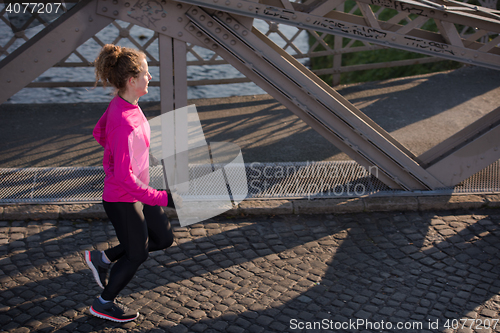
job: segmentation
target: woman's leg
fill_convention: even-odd
[[[168,218],[160,206],[151,206],[144,204],[143,212],[146,220],[148,231],[149,238],[148,251],[150,252],[165,249],[172,245],[174,239],[172,229]]]
[[[131,203],[120,203],[104,202],[104,207],[107,214],[115,229],[120,245],[111,249],[115,249],[105,254],[112,253],[110,260],[117,259],[112,256],[121,256],[118,260],[112,267],[110,273],[109,280],[101,296],[105,300],[112,301],[118,294],[130,281],[139,267],[148,257],[148,227],[142,211],[143,206],[141,202]]]
[[[143,212],[147,225],[149,238],[148,247],[149,252],[165,249],[171,246],[173,242],[173,235],[170,223],[162,208],[158,206],[151,206],[144,204]],[[121,243],[116,246],[108,249],[104,251],[107,258],[112,262],[116,261],[122,257],[125,253],[123,245]]]

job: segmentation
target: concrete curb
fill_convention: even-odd
[[[300,214],[336,214],[370,212],[411,211],[442,210],[462,210],[484,208],[500,208],[500,194],[469,194],[465,195],[429,196],[402,196],[380,197],[344,198],[310,200],[304,199],[282,200],[252,200],[244,201],[238,206],[223,214],[227,216],[250,215],[277,215]],[[101,203],[91,204],[17,204],[0,206],[0,220],[23,220],[62,219],[68,220],[77,219],[91,219],[108,218]],[[175,209],[165,207],[165,211],[170,218],[176,218]]]

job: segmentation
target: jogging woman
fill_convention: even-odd
[[[103,163],[105,174],[103,194],[103,206],[116,232],[120,244],[104,251],[85,251],[85,259],[98,285],[104,289],[100,297],[95,299],[90,309],[90,313],[98,317],[118,322],[126,322],[138,318],[138,313],[114,302],[119,293],[131,280],[139,267],[148,257],[149,252],[168,248],[173,242],[173,235],[169,221],[161,206],[172,206],[171,196],[164,191],[159,191],[149,187],[149,159],[150,127],[138,103],[139,98],[148,93],[148,84],[151,79],[145,54],[133,49],[107,44],[102,49],[95,61],[96,82],[101,80],[104,86],[112,85],[116,89],[117,93],[98,122],[93,132],[94,137],[104,149]]]

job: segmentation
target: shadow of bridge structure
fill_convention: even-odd
[[[164,251],[153,252],[121,295],[119,301],[139,311],[141,315],[135,322],[119,324],[92,317],[87,308],[100,292],[83,260],[83,251],[94,247],[104,249],[117,242],[112,226],[107,220],[4,221],[0,222],[1,237],[0,256],[0,325],[4,331],[88,332],[131,331],[172,332],[458,332],[462,325],[474,332],[500,332],[500,290],[500,241],[500,215],[498,211],[475,210],[459,212],[399,212],[334,215],[317,215],[217,218],[185,228],[174,225],[176,240],[172,247]]]

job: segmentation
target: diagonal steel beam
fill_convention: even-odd
[[[83,0],[76,5],[0,62],[0,104],[23,88],[70,53],[113,21],[113,19],[96,15],[97,0]]]
[[[496,161],[500,158],[500,107],[481,118],[449,138],[421,155],[419,158],[428,171],[438,178],[447,186],[452,186],[457,184]]]
[[[202,0],[179,0],[182,2],[244,16],[273,21],[302,28],[338,35],[367,42],[443,58],[494,69],[500,70],[500,48],[491,46],[487,49],[481,49],[485,44],[477,42],[468,42],[467,47],[451,44],[440,34],[418,29],[402,34],[396,32],[404,26],[380,21],[374,22],[372,15],[370,18],[334,11],[327,13],[318,13],[312,8],[305,8],[302,4],[292,3],[295,10],[284,8],[280,0],[262,0],[258,3],[242,0],[236,1]],[[430,18],[435,18],[445,22],[457,23],[460,18],[466,18],[471,25],[492,32],[500,32],[500,21],[494,18],[485,17],[461,12],[457,13],[448,11],[442,8],[436,8],[419,4],[418,10],[409,12]],[[394,5],[394,10],[409,11],[407,1],[398,1],[399,6]],[[370,25],[378,25],[381,29],[374,28]],[[386,1],[380,1],[379,5],[384,5]],[[449,14],[454,18],[449,22]],[[448,35],[454,36],[449,30]],[[333,1],[332,6],[338,4]],[[365,11],[370,9],[366,5]],[[310,14],[309,10],[317,15]],[[321,5],[326,6],[328,2]]]
[[[500,125],[498,123],[489,130],[472,141],[453,152],[426,169],[430,173],[435,177],[441,180],[444,185],[449,186],[454,186],[490,165],[499,159],[500,155],[500,145],[499,141],[500,135]]]
[[[187,14],[194,23],[186,28],[201,41],[216,48],[219,54],[295,113],[313,128],[339,147],[364,166],[377,167],[380,172],[379,176],[390,186],[410,190],[432,189],[443,185],[422,168],[409,156],[389,139],[390,135],[385,132],[381,134],[378,127],[351,104],[332,89],[321,83],[317,77],[284,51],[280,54],[272,47],[273,43],[265,36],[256,30],[252,32],[240,26],[239,22],[226,13],[220,12],[210,18],[202,9],[193,7]]]

